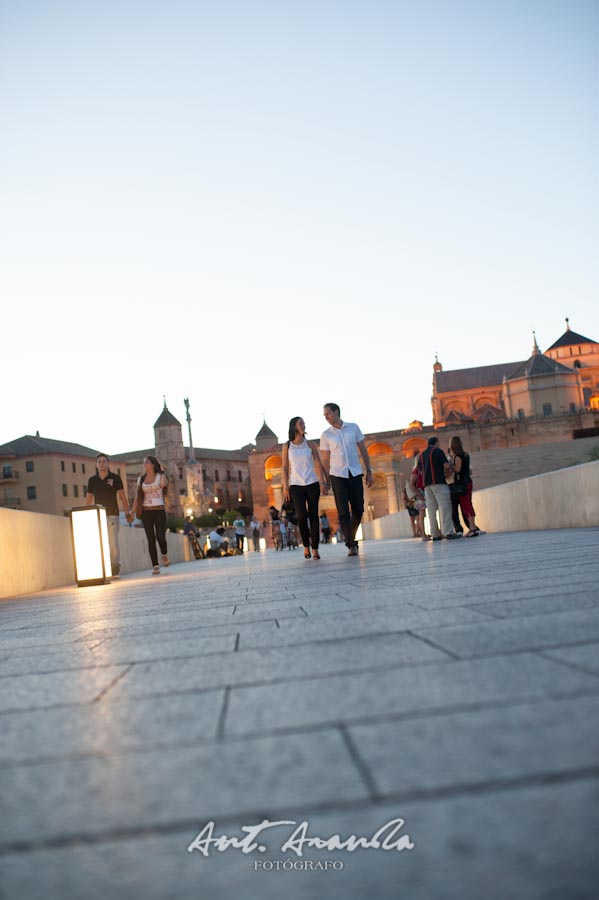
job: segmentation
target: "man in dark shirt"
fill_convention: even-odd
[[[131,522],[133,518],[120,476],[110,471],[108,457],[104,454],[98,454],[96,461],[96,475],[90,477],[88,482],[85,505],[89,506],[93,503],[104,506],[106,510],[111,560],[112,576],[118,577],[120,570],[120,554],[118,541],[119,523],[119,517],[118,498],[120,497],[127,521]]]
[[[438,439],[435,435],[428,439],[428,448],[422,452],[419,465],[423,470],[425,499],[432,540],[439,540],[443,537],[454,539],[462,536],[454,532],[450,492],[445,475],[450,471],[451,466],[444,452],[438,446]],[[437,509],[439,511],[441,531],[437,519]]]

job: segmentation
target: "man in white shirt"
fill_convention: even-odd
[[[364,506],[363,473],[358,454],[358,449],[366,469],[366,485],[371,488],[373,481],[368,452],[363,435],[358,425],[354,423],[343,422],[340,417],[340,408],[336,403],[326,403],[322,412],[330,426],[322,435],[320,441],[320,455],[325,474],[332,486],[341,529],[343,533],[349,556],[358,556],[358,546],[355,536],[363,515]]]
[[[235,532],[237,549],[243,550],[244,539],[245,533],[245,520],[240,516],[234,520],[233,525],[235,529]]]

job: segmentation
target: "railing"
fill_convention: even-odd
[[[14,483],[19,481],[19,472],[15,470],[0,470],[0,483]]]
[[[21,509],[21,498],[0,498],[0,507],[8,508]]]

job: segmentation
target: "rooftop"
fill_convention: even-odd
[[[56,454],[91,457],[95,458],[100,451],[76,443],[40,437],[39,434],[35,436],[26,435],[0,446],[0,455],[33,456],[48,454]]]
[[[504,376],[510,378],[510,373],[525,363],[525,360],[505,363],[437,372],[434,375],[437,393],[442,393],[479,388],[498,386],[502,384]]]

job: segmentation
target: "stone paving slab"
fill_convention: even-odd
[[[523,700],[535,701],[546,697],[597,690],[597,681],[592,675],[568,669],[551,660],[526,653],[517,655],[493,657],[482,660],[449,661],[425,666],[400,667],[382,672],[378,671],[254,687],[239,687],[231,691],[225,732],[235,734],[328,723],[336,721],[349,722],[370,717],[395,716],[425,710],[435,711],[472,704],[480,705]]]
[[[0,763],[5,765],[71,758],[84,755],[104,755],[139,750],[190,745],[213,740],[217,737],[225,696],[224,689],[197,693],[183,693],[138,700],[132,703],[128,700],[105,703],[73,705],[4,714],[0,720]]]
[[[420,610],[412,606],[400,606],[396,604],[380,609],[375,607],[357,610],[335,610],[328,613],[324,612],[318,617],[313,616],[300,619],[283,619],[278,621],[279,627],[272,637],[258,631],[251,634],[244,632],[241,636],[240,647],[245,648],[299,643],[318,640],[344,639],[355,636],[381,634],[392,632],[407,631],[418,626],[435,625],[443,626],[489,620],[488,616],[465,607],[428,611]]]
[[[558,649],[547,650],[544,654],[547,658],[562,662],[569,665],[594,674],[599,675],[599,643],[590,643],[569,647],[561,647]]]
[[[92,758],[0,769],[0,793],[4,813],[0,821],[0,851],[19,843],[106,834],[119,829],[160,826],[178,822],[194,823],[198,817],[208,820],[218,815],[252,813],[274,796],[281,806],[331,801],[338,797],[351,800],[368,798],[368,789],[361,781],[341,733],[331,729],[318,733],[282,737],[270,736],[242,742],[229,742],[217,748],[210,746],[176,748]],[[34,817],[26,813],[34,809]]]
[[[183,658],[187,656],[197,656],[234,650],[237,638],[235,633],[221,635],[201,636],[187,639],[173,640],[165,640],[152,635],[153,640],[124,640],[120,638],[108,640],[82,650],[79,644],[67,654],[63,652],[42,653],[38,650],[38,656],[31,655],[15,654],[0,661],[0,690],[2,686],[1,676],[26,674],[35,672],[44,673],[119,664],[125,664],[152,659]]]
[[[510,595],[501,602],[497,602],[497,596],[494,602],[470,604],[470,608],[484,613],[492,617],[503,618],[517,618],[529,615],[537,615],[541,613],[564,612],[572,610],[597,608],[599,604],[599,593],[589,591],[565,592],[556,596],[554,589],[546,589],[526,595],[519,593],[518,600],[512,600]]]
[[[384,541],[362,545],[359,558],[347,558],[344,547],[325,546],[320,564],[306,563],[299,553],[266,553],[173,566],[159,578],[130,576],[94,589],[67,588],[0,602],[0,898],[4,900],[49,900],[214,898],[362,900],[366,896],[392,900],[473,900],[514,897],[529,900],[588,900],[596,895],[597,855],[591,836],[596,825],[598,641],[594,634],[599,566],[596,553],[599,529],[497,535],[461,542]],[[233,850],[205,857],[185,852],[188,844],[210,817],[229,834],[266,817],[310,822],[310,834],[367,834],[400,815],[416,844],[410,852],[309,850],[311,860],[339,859],[342,871],[253,871],[252,858]],[[270,843],[261,860],[293,860]]]
[[[525,617],[520,619],[496,620],[475,625],[451,626],[442,629],[414,629],[414,633],[434,641],[436,645],[443,648],[461,658],[516,651],[527,650],[588,641],[599,640],[599,608]]]
[[[40,674],[28,674],[17,676],[6,676],[0,680],[0,713],[21,709],[38,708],[69,703],[88,703],[95,700],[126,672],[126,666],[109,666],[98,668]]]
[[[178,690],[198,690],[263,682],[281,682],[309,674],[310,680],[317,675],[331,675],[345,672],[350,673],[364,669],[383,668],[447,660],[447,654],[407,634],[364,638],[355,638],[344,641],[244,651],[216,656],[151,662],[134,666],[111,690],[109,699],[174,693]]]
[[[328,837],[338,833],[345,838],[351,834],[371,836],[387,822],[403,817],[405,831],[415,844],[412,851],[358,849],[352,853],[305,849],[302,859],[279,851],[293,829],[282,826],[272,831],[266,854],[243,855],[240,850],[212,851],[208,858],[185,850],[206,822],[199,817],[196,826],[159,834],[148,833],[87,844],[81,842],[5,855],[1,859],[5,897],[32,900],[56,900],[70,897],[88,900],[188,900],[199,896],[211,900],[280,900],[281,895],[299,900],[362,900],[366,897],[389,900],[405,897],[411,900],[507,900],[591,900],[595,897],[599,866],[596,849],[589,837],[596,825],[596,801],[588,782],[552,783],[430,799],[424,802],[395,802],[329,812],[291,806],[285,817],[297,823],[309,822],[309,835]],[[255,869],[265,862],[336,862],[344,865],[341,871]],[[241,835],[241,825],[253,825],[263,819],[251,817],[238,822],[216,820],[216,834]]]
[[[551,775],[591,768],[597,764],[597,723],[599,719],[599,696],[590,696],[464,712],[458,712],[378,724],[375,730],[371,725],[351,726],[348,731],[379,795],[401,795],[410,791],[443,789],[458,785],[470,786],[493,782],[499,783],[532,775]],[[571,736],[575,732],[579,738],[573,748]],[[543,743],[538,740],[538,733],[543,733]],[[389,754],[389,747],[395,748],[395,754]]]

